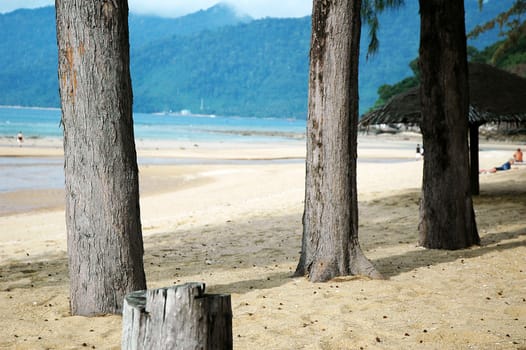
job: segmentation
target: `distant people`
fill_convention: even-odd
[[[488,169],[482,169],[478,172],[481,173],[494,173],[498,171],[502,171],[509,170],[511,169],[511,165],[513,165],[515,161],[513,158],[510,158],[510,159],[499,167],[495,167]]]
[[[21,131],[19,131],[19,133],[17,135],[17,142],[19,146],[20,147],[21,147],[23,142],[24,142],[24,137]]]
[[[522,163],[523,161],[523,154],[520,148],[519,147],[513,155],[513,159],[514,157],[515,162],[519,162]]]
[[[416,148],[415,159],[416,161],[420,160],[423,155],[423,145],[421,148],[420,144],[417,144]]]

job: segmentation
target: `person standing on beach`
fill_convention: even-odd
[[[416,160],[418,161],[423,155],[423,147],[421,148],[420,144],[417,144],[416,148],[415,159]]]
[[[17,142],[19,146],[20,147],[21,147],[24,140],[24,137],[21,131],[19,131],[19,133],[17,135]]]

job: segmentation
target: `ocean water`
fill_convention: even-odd
[[[134,130],[136,139],[157,140],[170,140],[200,142],[272,142],[302,138],[305,133],[306,120],[274,118],[254,118],[169,114],[154,114],[134,113]],[[63,131],[60,124],[61,114],[60,109],[47,109],[0,107],[0,137],[15,137],[20,130],[26,138],[61,137]]]

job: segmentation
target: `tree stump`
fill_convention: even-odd
[[[122,350],[159,349],[232,349],[232,312],[230,295],[208,295],[204,293],[205,283],[189,283],[183,285],[165,288],[132,292],[125,297],[123,307],[123,321]]]

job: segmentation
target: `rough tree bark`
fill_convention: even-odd
[[[422,125],[423,142],[426,150],[424,161],[423,185],[419,229],[421,245],[427,248],[446,249],[461,249],[479,243],[471,193],[468,145],[468,120],[469,100],[468,73],[463,0],[420,0],[421,27],[420,54]]]
[[[59,77],[64,141],[66,207],[71,313],[75,315],[92,315],[121,312],[124,296],[129,292],[146,288],[145,276],[143,268],[143,248],[139,204],[138,173],[132,119],[132,92],[129,65],[128,5],[126,0],[100,0],[96,1],[56,0],[57,41],[59,50]]]
[[[302,252],[296,271],[297,276],[307,276],[313,282],[325,281],[337,276],[356,274],[381,277],[362,252],[358,240],[358,220],[356,172],[358,103],[358,60],[361,26],[360,15],[361,1],[345,0],[341,1],[327,0],[315,0],[313,6],[309,88],[309,99],[307,133],[306,186],[303,226]]]

